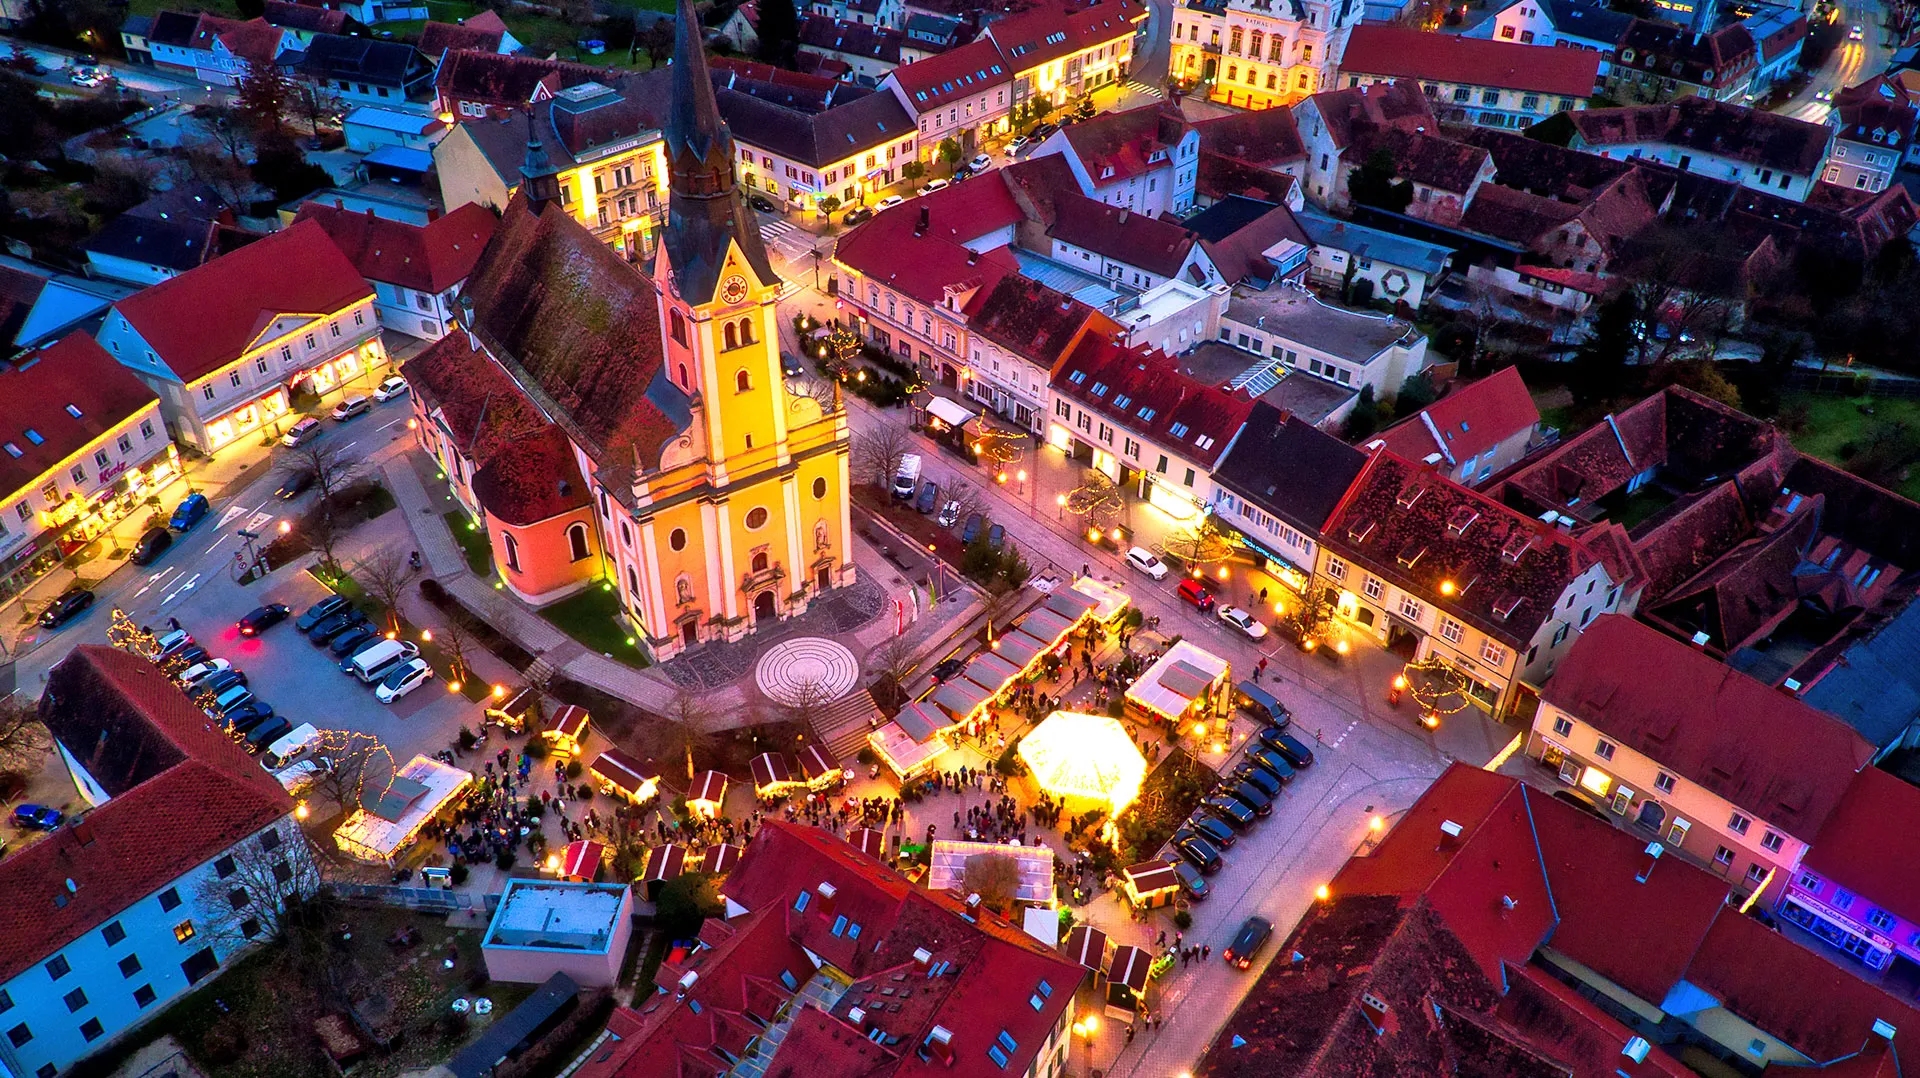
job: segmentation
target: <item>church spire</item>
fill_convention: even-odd
[[[557,172],[538,135],[532,109],[526,110],[527,128],[527,142],[520,171],[522,188],[530,208],[537,211],[544,203],[557,200],[558,196]]]

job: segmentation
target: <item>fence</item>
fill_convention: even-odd
[[[1868,373],[1844,370],[1823,371],[1803,368],[1794,370],[1787,375],[1784,386],[1791,390],[1826,395],[1851,397],[1920,398],[1920,379],[1875,376]]]
[[[375,903],[422,911],[448,913],[477,909],[490,915],[497,907],[501,896],[496,893],[477,895],[473,893],[432,888],[366,884],[340,883],[334,885],[335,892],[342,900]]]

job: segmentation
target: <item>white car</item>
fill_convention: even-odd
[[[1264,639],[1268,632],[1268,628],[1243,609],[1229,606],[1216,607],[1218,616],[1226,623],[1238,629],[1250,638],[1256,640]]]
[[[323,774],[331,772],[332,765],[330,760],[322,755],[297,760],[272,774],[290,796],[297,796],[317,782]]]
[[[1131,567],[1148,575],[1156,581],[1164,579],[1170,571],[1166,563],[1146,549],[1136,546],[1129,549],[1125,555],[1125,560]]]
[[[992,162],[990,156],[983,152],[973,157],[967,164],[968,169],[974,173],[986,171],[991,167]]]
[[[410,387],[403,377],[393,376],[382,382],[374,391],[373,398],[376,402],[385,402],[408,394]]]
[[[194,638],[184,629],[170,631],[157,637],[154,649],[147,654],[150,659],[159,660],[194,643]]]
[[[941,528],[950,528],[959,520],[961,507],[958,500],[949,500],[942,508],[936,519],[937,526]]]
[[[366,413],[371,409],[372,405],[367,397],[355,395],[344,400],[332,410],[331,417],[337,421],[345,421]]]
[[[1851,27],[1849,34],[1849,40],[1856,41],[1862,40],[1863,36],[1863,28],[1856,24]]]
[[[903,196],[897,195],[890,195],[880,200],[875,206],[876,212],[886,210],[901,204],[904,200]]]
[[[944,189],[950,185],[949,181],[944,179],[935,179],[919,189],[918,194],[923,195],[929,195]]]
[[[187,688],[208,677],[231,668],[230,661],[222,658],[214,658],[191,667],[184,671],[179,677],[180,683]]]
[[[413,658],[391,671],[378,685],[375,690],[376,697],[382,704],[390,704],[409,693],[432,678],[434,673],[424,660]]]
[[[1029,137],[1025,135],[1019,135],[1012,139],[1008,144],[1007,151],[1010,155],[1015,154],[1026,147],[1031,141]]]

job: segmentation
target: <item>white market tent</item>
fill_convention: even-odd
[[[444,806],[456,801],[474,779],[469,772],[418,754],[397,772],[392,781],[383,789],[367,788],[361,795],[361,805],[334,833],[335,844],[349,856],[368,863],[389,863]]]
[[[1194,703],[1212,691],[1216,697],[1225,687],[1229,672],[1228,662],[1184,639],[1172,646],[1129,687],[1126,693],[1127,701],[1165,719],[1177,721],[1186,716]]]
[[[1131,604],[1130,598],[1124,590],[1090,576],[1076,577],[1071,590],[1093,601],[1092,618],[1105,625],[1126,611]]]
[[[1120,721],[1109,716],[1056,710],[1021,740],[1017,751],[1043,789],[1056,796],[1085,798],[1098,801],[1116,817],[1136,798],[1146,773],[1146,762],[1130,734]]]
[[[868,734],[868,741],[886,764],[902,779],[910,778],[922,770],[947,751],[948,747],[942,738],[935,736],[925,741],[918,741],[896,721],[887,723]]]
[[[964,894],[965,864],[970,857],[985,854],[1002,855],[1012,859],[1017,867],[1018,883],[1014,898],[1018,901],[1048,905],[1052,901],[1054,882],[1054,851],[1047,845],[1034,846],[958,840],[935,840],[931,846],[928,890],[946,890]]]

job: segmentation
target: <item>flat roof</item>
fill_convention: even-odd
[[[1228,305],[1226,318],[1315,349],[1336,357],[1364,363],[1411,333],[1411,325],[1389,317],[1352,311],[1326,304],[1299,288],[1276,286],[1262,291],[1236,286]]]
[[[510,879],[484,938],[484,946],[594,953],[605,953],[610,947],[629,897],[627,885],[519,879]]]
[[[1226,675],[1229,668],[1227,661],[1184,639],[1173,645],[1128,688],[1125,697],[1159,714],[1173,718],[1182,717],[1193,701],[1203,695],[1206,688]]]

